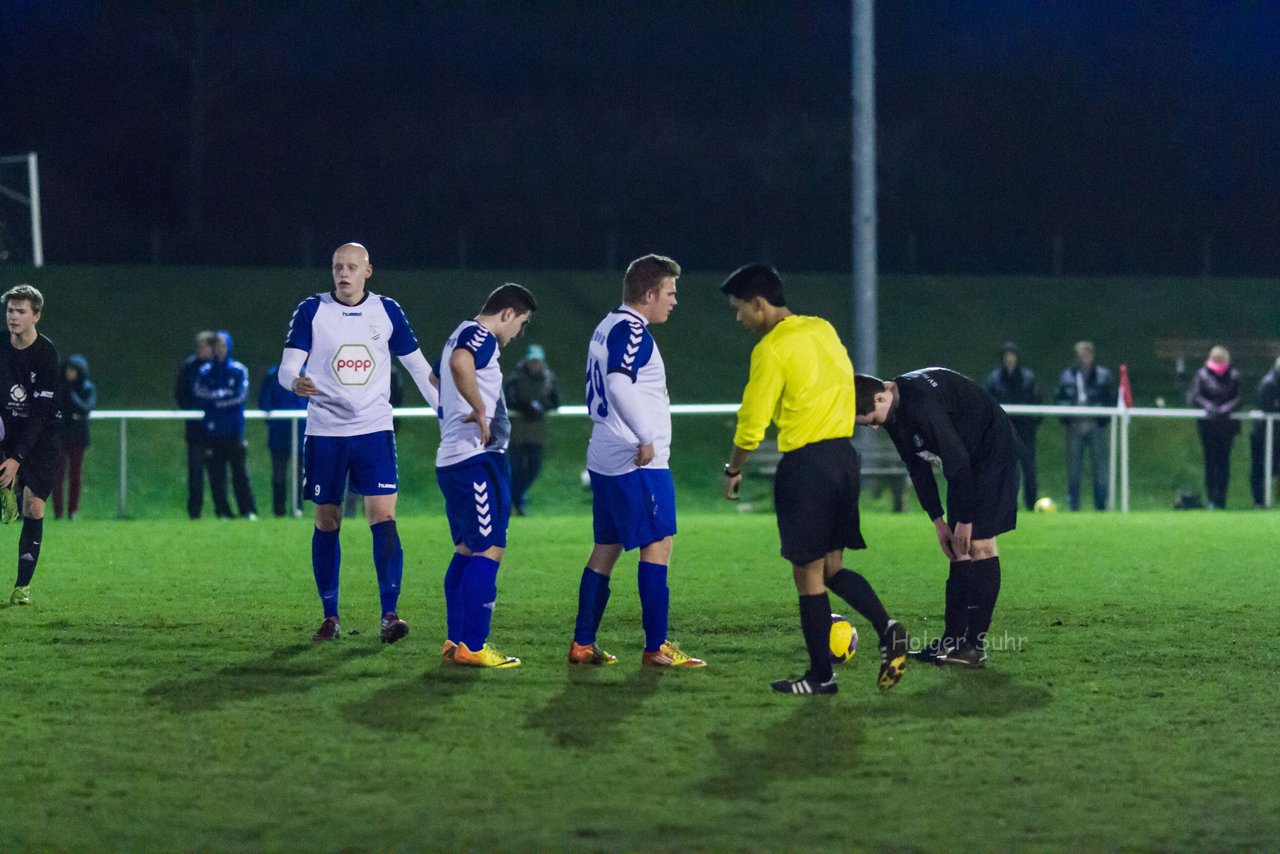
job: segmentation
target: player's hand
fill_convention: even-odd
[[[959,557],[963,557],[969,555],[972,541],[972,531],[973,527],[972,523],[960,523],[955,526],[951,544],[953,552]]]
[[[957,555],[954,549],[954,535],[951,529],[947,524],[944,517],[940,517],[934,520],[938,541],[942,550],[949,560],[953,562],[957,560]]]
[[[634,462],[639,467],[643,467],[647,465],[654,459],[655,453],[654,448],[652,443],[638,445],[638,450]]]
[[[743,477],[742,472],[735,475],[725,475],[725,479],[724,494],[725,498],[731,501],[736,501],[739,497],[739,490]]]
[[[475,423],[479,427],[482,446],[487,446],[491,438],[491,433],[488,421],[483,412],[475,409],[474,409],[463,419],[463,423]]]
[[[0,488],[13,488],[16,484],[16,475],[21,464],[19,461],[13,458],[7,458],[0,465]]]
[[[291,386],[293,393],[299,396],[308,397],[317,395],[320,391],[309,376],[301,376],[292,381]]]

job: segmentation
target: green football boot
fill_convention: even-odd
[[[17,496],[13,487],[7,487],[5,488],[0,488],[0,523],[8,524],[16,520],[19,515],[19,508]]]
[[[13,589],[9,602],[9,604],[14,606],[29,605],[31,601],[30,596],[29,586],[21,586]]]

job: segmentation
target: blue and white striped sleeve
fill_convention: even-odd
[[[480,324],[473,324],[461,333],[458,340],[457,347],[472,353],[477,370],[486,367],[495,356],[497,352],[497,338]]]
[[[419,349],[419,344],[400,305],[394,300],[384,296],[381,300],[392,325],[392,333],[388,342],[389,348],[393,354],[399,357],[405,356]]]
[[[312,345],[312,331],[313,321],[321,302],[317,296],[311,296],[300,303],[292,316],[286,338],[285,347],[310,352]]]
[[[638,321],[628,320],[614,325],[607,336],[606,343],[607,358],[606,363],[606,374],[620,373],[629,377],[633,383],[637,380],[638,371],[651,360],[654,347],[653,339],[643,324]]]

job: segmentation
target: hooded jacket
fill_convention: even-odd
[[[97,393],[95,384],[89,379],[89,367],[84,356],[80,354],[74,354],[68,358],[64,364],[58,391],[57,401],[63,417],[63,425],[61,433],[62,446],[66,448],[86,448],[90,445],[89,430],[89,414],[97,405]],[[66,381],[66,368],[74,366],[80,374],[75,382]]]
[[[248,369],[241,363],[231,357],[232,339],[229,333],[220,330],[217,334],[225,342],[227,351],[225,360],[213,359],[199,367],[193,389],[194,397],[206,414],[201,422],[204,436],[214,438],[243,438],[245,419],[244,414],[249,385]]]

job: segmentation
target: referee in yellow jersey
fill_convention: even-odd
[[[792,564],[809,667],[802,677],[771,682],[774,691],[791,694],[831,694],[838,690],[832,666],[829,641],[831,614],[828,588],[870,622],[880,638],[881,662],[877,684],[882,691],[893,687],[902,676],[908,653],[908,634],[902,625],[890,618],[869,582],[861,575],[843,567],[843,549],[865,549],[859,523],[859,459],[851,441],[855,414],[854,372],[848,354],[831,324],[820,318],[793,314],[786,306],[781,278],[771,266],[751,263],[727,277],[720,290],[729,296],[737,321],[761,337],[752,352],[749,377],[739,412],[731,457],[725,467],[725,498],[736,501],[744,463],[758,446],[771,420],[777,424],[778,446],[783,455],[775,476],[774,493],[782,556]]]

